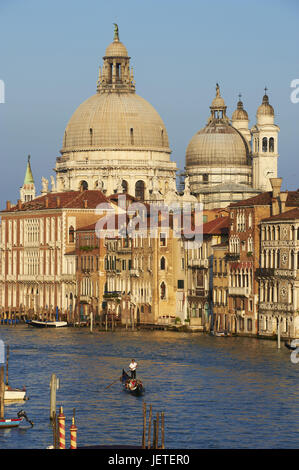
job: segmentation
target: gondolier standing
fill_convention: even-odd
[[[131,373],[131,379],[136,378],[136,374],[137,362],[133,359],[132,359],[130,364],[129,366]]]

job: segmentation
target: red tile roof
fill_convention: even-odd
[[[268,191],[270,192],[265,192],[253,197],[240,201],[236,203],[230,204],[229,208],[244,206],[250,206],[269,205],[271,204],[273,197],[272,191]],[[295,191],[287,191],[287,195],[286,206],[290,207],[299,206],[299,190]],[[281,191],[284,192],[286,191]]]
[[[87,201],[87,209],[95,209],[99,203],[112,203],[100,190],[87,190],[85,191],[69,191],[57,193],[49,193],[40,196],[31,201],[22,203],[19,209],[18,204],[2,211],[3,212],[12,212],[23,211],[42,210],[64,208],[73,208],[84,209],[86,203],[83,201]],[[48,207],[45,206],[48,201]]]
[[[279,214],[263,219],[262,222],[272,221],[289,220],[299,219],[299,208],[296,207],[296,208],[289,210],[280,214]]]
[[[203,224],[203,234],[212,234],[210,235],[217,234],[222,234],[228,232],[229,224],[229,217],[227,216],[225,217],[218,217],[215,219],[210,221]]]

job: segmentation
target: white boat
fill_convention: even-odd
[[[26,391],[25,386],[23,389],[13,388],[9,386],[6,385],[5,387],[4,396],[4,400],[7,401],[12,401],[25,400],[27,399],[26,395]]]
[[[41,328],[45,328],[50,327],[54,328],[67,327],[68,325],[69,324],[65,321],[44,321],[32,320],[27,324],[30,326]]]

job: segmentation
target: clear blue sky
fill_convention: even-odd
[[[276,122],[281,128],[279,139],[279,176],[283,177],[283,188],[291,190],[299,188],[299,104],[290,102],[291,80],[299,78],[298,55],[299,33],[299,0],[216,0],[212,1],[194,0],[109,0],[0,0],[0,79],[4,81],[6,89],[5,104],[0,104],[0,154],[1,158],[0,187],[0,199],[2,208],[7,200],[17,201],[24,177],[27,155],[31,154],[32,167],[38,191],[42,175],[48,177],[54,173],[55,160],[61,148],[64,129],[70,117],[80,103],[95,93],[99,66],[106,47],[113,39],[113,21],[119,24],[120,40],[127,46],[135,74],[136,92],[151,103],[163,118],[168,131],[173,158],[179,168],[184,169],[185,151],[191,137],[206,124],[210,104],[215,94],[215,83],[219,82],[230,116],[235,108],[239,91],[250,118],[250,126],[254,126],[256,110],[261,102],[265,85],[276,114]]]

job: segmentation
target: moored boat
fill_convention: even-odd
[[[17,427],[25,420],[33,427],[33,422],[29,420],[26,414],[23,410],[22,410],[17,413],[17,418],[7,419],[9,418],[1,418],[0,421],[0,429],[12,428]]]
[[[211,335],[219,337],[224,337],[231,336],[231,334],[225,330],[223,331],[216,331],[212,330],[210,333]]]
[[[298,346],[293,346],[292,343],[290,343],[286,341],[285,343],[284,343],[287,348],[291,350],[295,350],[297,347]]]
[[[7,401],[12,401],[25,400],[27,399],[26,394],[26,389],[24,386],[23,389],[13,388],[7,385],[5,387],[4,395],[4,399],[7,403]]]
[[[124,368],[122,372],[121,380],[123,387],[124,390],[134,395],[142,395],[145,391],[142,382],[138,379],[131,378],[125,371]]]
[[[54,328],[67,327],[68,325],[69,324],[65,321],[46,321],[32,320],[27,323],[30,327],[31,326],[39,328]]]

